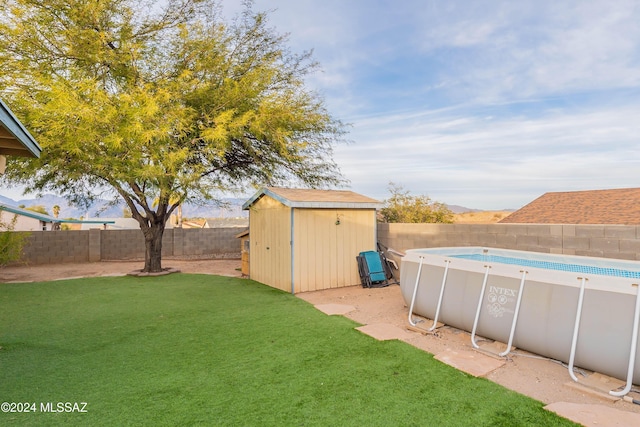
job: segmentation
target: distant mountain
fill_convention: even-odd
[[[3,203],[9,205],[15,205],[15,202],[11,199],[4,196],[0,195],[0,203]]]
[[[124,213],[125,203],[121,202],[115,205],[105,200],[99,200],[86,211],[81,210],[74,206],[69,205],[65,199],[59,196],[47,194],[37,198],[15,200],[0,195],[0,202],[12,206],[18,206],[23,205],[27,207],[42,205],[50,215],[53,215],[53,206],[57,205],[60,206],[60,218],[71,218],[78,219],[81,217],[86,218],[114,218],[123,217]],[[227,218],[248,217],[248,211],[242,211],[242,205],[246,200],[235,198],[228,198],[223,199],[224,205],[220,206],[214,204],[202,206],[188,203],[183,206],[183,218]]]
[[[478,212],[481,210],[476,209],[472,209],[457,205],[448,205],[448,204],[445,206],[455,214],[470,212]]]
[[[105,200],[98,201],[87,211],[82,211],[74,206],[70,206],[64,198],[50,194],[47,194],[42,197],[38,198],[14,200],[4,196],[0,195],[0,203],[4,203],[12,206],[18,206],[23,205],[27,207],[38,205],[43,205],[49,214],[53,214],[53,206],[57,205],[60,206],[60,218],[115,218],[123,216],[125,205],[122,201],[114,206]],[[229,218],[248,217],[248,211],[242,211],[242,204],[247,200],[239,198],[227,198],[222,201],[226,204],[222,207],[215,204],[206,205],[202,206],[188,203],[183,206],[183,218]],[[484,210],[469,208],[457,205],[446,205],[453,213],[457,214],[471,212],[480,212]],[[505,209],[505,211],[513,211],[513,209]]]
[[[497,211],[512,212],[516,210],[517,209],[506,209],[494,210],[496,209],[488,210],[477,209],[467,208],[462,206],[456,205],[445,205],[455,214],[478,212],[493,211]]]

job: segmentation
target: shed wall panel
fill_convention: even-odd
[[[263,197],[251,207],[250,218],[250,255],[251,259],[250,268],[250,275],[251,279],[291,293],[291,209],[279,202],[269,197]]]
[[[337,259],[338,265],[338,287],[360,284],[360,279],[357,267],[356,257],[360,252],[367,251],[376,250],[376,221],[375,210],[340,210],[341,218],[341,224],[338,228],[337,245],[338,255]]]
[[[375,209],[294,209],[294,280],[295,292],[302,292],[355,285],[360,283],[357,267],[356,257],[361,251],[375,250],[375,232],[376,228]]]

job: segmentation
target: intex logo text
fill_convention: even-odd
[[[502,287],[490,286],[489,291],[490,293],[494,293],[498,295],[500,295],[511,296],[516,297],[517,293],[517,291],[513,289],[503,288]]]

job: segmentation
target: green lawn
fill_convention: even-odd
[[[558,426],[575,425],[543,409],[543,404],[483,379],[474,378],[435,360],[428,354],[399,341],[379,342],[353,329],[359,325],[341,316],[327,316],[296,297],[249,280],[202,275],[179,274],[155,278],[112,277],[25,284],[0,284],[0,402],[35,402],[36,413],[0,413],[0,425],[64,425],[119,426],[123,425],[336,426]],[[78,403],[77,410],[86,402],[85,412],[42,412],[43,407],[57,409],[57,402]]]

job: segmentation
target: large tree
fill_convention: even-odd
[[[0,0],[0,97],[5,98],[44,149],[40,159],[12,159],[4,179],[10,183],[26,185],[29,192],[57,191],[76,204],[89,203],[96,195],[108,193],[125,201],[145,236],[146,252],[144,272],[160,272],[162,235],[170,214],[187,200],[210,200],[223,192],[251,185],[270,185],[286,183],[318,187],[341,184],[343,180],[332,158],[332,147],[343,138],[345,126],[327,112],[322,98],[305,86],[305,77],[318,67],[308,51],[297,55],[289,50],[287,36],[279,34],[267,24],[267,14],[254,12],[250,1],[244,2],[243,12],[232,20],[221,20],[220,5],[214,0],[166,0],[162,2],[129,0]]]

